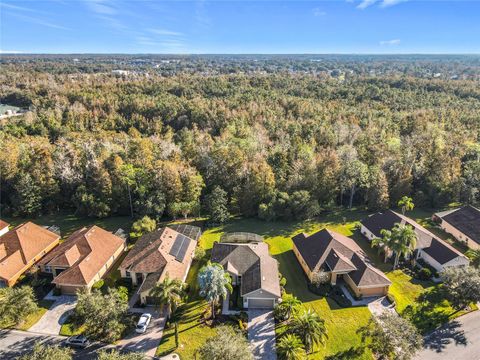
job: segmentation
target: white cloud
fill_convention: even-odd
[[[362,0],[358,6],[357,4],[357,8],[362,10],[376,3],[379,0]]]
[[[313,15],[317,17],[321,16],[325,16],[327,13],[321,9],[319,8],[314,8],[313,11]]]
[[[383,1],[380,5],[380,7],[388,7],[396,5],[400,3],[408,1],[409,0],[383,0]]]
[[[408,1],[409,0],[361,0],[359,4],[357,6],[358,9],[362,9],[362,10],[375,4],[378,3],[380,7],[384,8],[396,5],[400,3]],[[346,1],[351,2],[351,0]]]
[[[380,45],[385,46],[391,46],[398,45],[402,42],[401,41],[400,39],[394,39],[390,40],[384,40],[379,42]]]
[[[183,34],[179,32],[167,30],[165,29],[149,29],[150,32],[155,34],[157,35],[168,36],[172,36],[176,37],[179,36],[183,36]]]
[[[101,0],[87,0],[86,3],[90,10],[98,14],[103,15],[113,15],[117,13],[116,9],[109,4],[105,1]]]
[[[23,51],[13,50],[4,50],[0,49],[0,54],[19,54],[24,53]]]
[[[59,29],[64,30],[71,30],[71,29],[42,19],[20,14],[11,13],[10,16],[12,16],[21,19],[26,22],[32,23],[51,28]]]

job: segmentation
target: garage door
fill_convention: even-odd
[[[270,309],[274,307],[274,300],[272,299],[248,299],[248,307],[249,309],[254,308],[270,308]]]

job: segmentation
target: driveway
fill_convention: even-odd
[[[252,348],[255,359],[270,360],[276,360],[275,335],[275,322],[272,310],[262,310],[248,310],[248,339]]]
[[[75,308],[77,301],[76,296],[54,296],[48,295],[44,299],[50,300],[50,299],[55,301],[47,312],[43,315],[41,319],[29,329],[29,331],[44,334],[54,335],[58,335],[60,331],[62,325],[66,320],[70,312]]]
[[[164,325],[165,327],[166,317],[157,313],[157,312],[152,309],[144,308],[146,309],[138,309],[134,308],[129,310],[133,312],[148,313],[152,314],[152,320],[144,334],[139,334],[134,332],[118,342],[118,346],[123,350],[128,351],[142,352],[148,356],[154,357],[156,350],[160,343],[163,333]]]
[[[480,359],[480,311],[476,311],[460,317],[452,321],[425,337],[425,342],[424,349],[416,356],[416,360],[448,360],[453,359],[472,360],[476,360]]]

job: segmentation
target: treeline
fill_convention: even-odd
[[[480,204],[480,89],[477,82],[432,80],[403,77],[358,77],[342,81],[308,75],[273,74],[252,76],[239,74],[208,76],[183,75],[164,77],[158,75],[117,77],[109,74],[56,74],[34,71],[35,64],[9,64],[0,71],[0,102],[29,107],[31,111],[21,117],[2,120],[0,140],[1,202],[3,214],[26,216],[68,208],[89,216],[105,217],[114,214],[148,215],[155,218],[185,216],[201,213],[204,200],[215,189],[224,196],[230,213],[273,219],[306,218],[334,206],[366,205],[371,209],[381,209],[397,202],[402,195],[411,195],[418,206],[438,206],[457,201]]]

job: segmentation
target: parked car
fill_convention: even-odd
[[[65,342],[65,344],[71,347],[80,348],[86,348],[90,343],[88,339],[83,335],[74,335],[76,336],[69,337]]]
[[[145,313],[141,315],[138,321],[136,328],[136,332],[139,333],[145,333],[149,324],[151,321],[152,315],[148,313]]]

